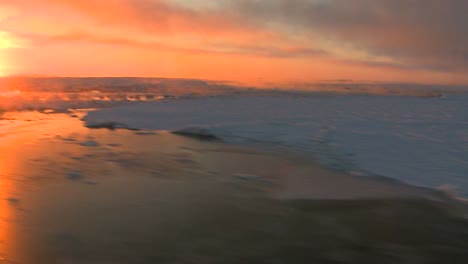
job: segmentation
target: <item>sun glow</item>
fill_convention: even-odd
[[[0,49],[4,49],[13,47],[15,46],[14,42],[10,36],[7,32],[0,32]]]
[[[5,63],[4,61],[5,61],[3,54],[3,50],[9,47],[10,47],[10,41],[5,32],[0,32],[0,77],[5,75],[4,71],[5,71],[4,67]]]
[[[11,56],[11,52],[18,48],[23,48],[28,43],[17,37],[8,32],[4,31],[0,31],[0,76],[4,76],[9,74],[14,68],[10,65]]]

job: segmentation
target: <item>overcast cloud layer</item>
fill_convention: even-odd
[[[387,56],[399,61],[410,64],[448,70],[460,67],[467,70],[468,64],[468,1],[464,0],[327,0],[320,1],[308,0],[292,0],[288,1],[272,0],[242,1],[229,1],[241,13],[263,23],[274,22],[296,30],[313,34],[321,34],[333,40],[348,43],[356,48],[365,50],[372,54]]]
[[[464,0],[218,0],[112,0],[102,1],[80,0],[0,0],[0,29],[5,39],[0,44],[0,48],[39,48],[47,52],[76,44],[85,45],[91,50],[90,45],[113,46],[114,54],[122,54],[134,49],[144,52],[167,52],[173,54],[223,56],[245,56],[250,58],[273,59],[303,67],[310,60],[314,68],[321,63],[326,67],[338,64],[337,71],[348,66],[363,67],[363,71],[375,68],[432,72],[444,77],[464,80],[468,65],[468,1]]]

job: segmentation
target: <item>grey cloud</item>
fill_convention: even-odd
[[[267,23],[278,23],[303,33],[314,32],[333,40],[345,42],[359,48],[365,49],[376,55],[390,56],[408,64],[424,68],[447,70],[454,68],[468,68],[468,1],[464,0],[329,0],[256,0],[252,1],[242,0],[226,1],[226,5],[250,19]]]

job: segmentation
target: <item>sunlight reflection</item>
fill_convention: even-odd
[[[42,236],[41,229],[35,230],[29,230],[31,223],[37,226],[42,226],[41,221],[43,208],[35,203],[48,196],[44,194],[37,196],[33,195],[30,188],[37,188],[34,181],[44,175],[44,171],[50,168],[50,163],[39,162],[44,155],[49,155],[53,156],[52,160],[63,163],[67,158],[60,159],[56,152],[63,151],[50,146],[50,139],[54,139],[63,133],[67,134],[76,129],[81,128],[79,120],[65,115],[50,115],[37,112],[10,112],[4,114],[0,120],[0,177],[0,263],[11,261],[28,260],[32,251],[25,252],[25,249],[37,249]],[[74,149],[80,146],[63,144],[64,148]],[[56,122],[45,122],[52,118],[57,119]]]
[[[0,145],[1,152],[0,153],[0,259],[2,261],[13,254],[14,256],[14,249],[17,243],[16,238],[14,235],[15,215],[14,210],[20,204],[20,199],[14,195],[13,191],[15,182],[15,178],[14,174],[16,163],[15,165],[15,160],[17,148],[15,141],[1,140]]]

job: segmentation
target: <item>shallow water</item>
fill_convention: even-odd
[[[280,156],[216,142],[199,141],[163,132],[93,129],[85,128],[79,118],[85,113],[63,114],[45,114],[36,112],[6,113],[0,123],[0,251],[1,263],[45,264],[64,263],[299,263],[309,262],[328,263],[399,263],[416,259],[442,261],[449,257],[453,263],[463,263],[467,256],[468,224],[460,216],[456,205],[439,201],[421,200],[422,196],[399,196],[404,186],[394,186],[398,195],[380,198],[309,200],[280,200],[272,199],[279,187],[289,181],[284,176],[293,175],[296,169],[304,170],[310,166],[310,176],[327,175],[325,170],[284,155]],[[329,172],[332,177],[350,177]],[[365,186],[374,186],[370,180]],[[409,193],[420,191],[412,188]],[[382,183],[386,187],[394,185]]]
[[[248,198],[253,190],[269,189],[273,183],[268,180],[242,187],[242,175],[257,175],[268,174],[272,162],[270,157],[234,148],[223,149],[218,143],[200,142],[162,132],[93,130],[86,128],[78,118],[63,114],[44,114],[36,112],[6,113],[0,122],[2,126],[0,145],[0,181],[1,187],[0,200],[1,234],[0,255],[5,263],[152,263],[157,256],[178,257],[173,251],[167,256],[165,248],[168,239],[178,239],[182,244],[192,240],[177,227],[189,228],[193,221],[201,221],[205,211],[235,202],[246,205],[255,198]],[[245,168],[237,166],[238,158],[246,155]],[[196,154],[205,151],[213,152],[210,158]],[[174,250],[181,245],[172,244]],[[219,158],[228,154],[229,159]],[[256,197],[263,192],[254,192]]]

